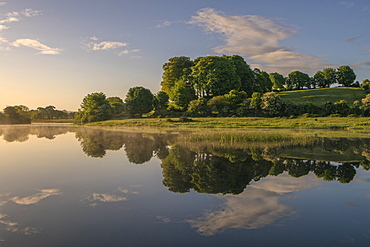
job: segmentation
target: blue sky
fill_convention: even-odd
[[[118,96],[124,99],[129,88],[136,86],[143,86],[155,93],[160,90],[163,63],[173,56],[188,56],[192,58],[209,55],[241,55],[253,67],[257,67],[268,72],[278,72],[286,76],[290,71],[298,70],[312,75],[317,71],[327,67],[337,68],[342,65],[349,65],[354,69],[359,81],[370,78],[370,2],[366,0],[347,1],[325,0],[298,1],[290,0],[273,1],[269,0],[250,1],[246,0],[138,0],[134,1],[118,0],[0,0],[0,84],[0,109],[10,105],[18,105],[22,104],[34,109],[40,106],[54,105],[58,109],[77,110],[84,96],[94,92],[103,92],[108,96]]]

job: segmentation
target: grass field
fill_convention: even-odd
[[[179,119],[175,118],[170,119],[162,118],[147,118],[135,119],[111,120],[86,124],[88,126],[115,127],[163,127],[194,130],[196,128],[277,128],[304,129],[370,129],[370,117],[328,117],[306,118],[303,117],[299,118],[274,118],[252,117],[235,118],[231,117],[229,118],[191,118],[192,121],[188,122],[183,122]]]
[[[336,88],[324,88],[316,89],[302,90],[288,91],[280,92],[279,95],[281,99],[287,102],[289,101],[296,104],[311,103],[315,105],[321,105],[327,101],[336,102],[341,100],[345,100],[349,105],[352,105],[353,101],[360,100],[366,96],[366,92],[358,88],[338,87]]]

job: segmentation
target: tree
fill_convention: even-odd
[[[95,93],[89,94],[85,96],[75,117],[75,122],[78,123],[85,123],[99,121],[107,120],[111,118],[112,116],[112,109],[107,99],[105,94],[100,92],[101,93]]]
[[[191,101],[196,99],[195,92],[194,88],[189,84],[182,80],[178,80],[180,81],[177,81],[173,89],[173,103],[178,107],[183,110],[186,110],[188,106]]]
[[[136,115],[141,117],[143,113],[147,113],[153,110],[153,103],[154,97],[150,90],[140,86],[136,87],[130,88],[126,96],[125,102],[127,111],[130,115],[134,116]]]
[[[262,109],[267,116],[279,116],[280,112],[281,114],[282,105],[282,101],[278,95],[274,92],[268,92],[264,94],[263,95],[261,99],[262,101]]]
[[[207,104],[207,99],[206,99],[202,97],[200,98],[199,98],[190,102],[188,107],[187,114],[188,114],[192,116],[209,116],[210,112],[210,109]]]
[[[180,57],[176,57],[170,58],[168,62],[163,65],[163,73],[161,85],[162,87],[161,91],[166,92],[172,101],[173,99],[173,89],[177,81],[181,80],[185,80],[186,81],[191,72],[191,69],[190,69],[193,65],[193,61],[191,61],[189,57],[181,56]]]
[[[362,90],[367,91],[369,91],[370,89],[370,81],[369,79],[365,79],[365,81],[364,79],[360,86]]]
[[[255,81],[254,92],[258,92],[263,93],[271,91],[272,87],[272,83],[271,81],[268,73],[264,71],[262,71],[257,68],[253,69]]]
[[[341,84],[346,87],[350,86],[355,80],[356,78],[356,76],[353,70],[348,66],[341,66],[337,69],[337,73],[336,74],[338,83]]]
[[[293,89],[302,89],[310,82],[310,78],[308,74],[298,71],[292,71],[288,76],[289,79],[293,87]]]
[[[274,72],[276,73],[270,73],[269,76],[270,80],[272,83],[272,89],[282,91],[280,90],[284,90],[285,79],[281,74]]]
[[[240,87],[238,88],[233,88],[235,89],[245,91],[250,97],[255,90],[254,88],[255,84],[255,80],[253,71],[250,67],[245,61],[244,58],[238,55],[234,55],[232,56],[223,56],[231,61],[235,69],[237,77],[239,77],[240,83]]]
[[[19,107],[15,106],[9,106],[3,109],[4,112],[2,122],[6,124],[30,124],[31,122],[30,118],[22,115],[19,113],[21,112]]]
[[[198,97],[212,97],[225,94],[229,92],[230,90],[240,88],[240,79],[237,75],[236,70],[232,62],[228,59],[224,57],[212,56],[205,57],[200,57],[194,60],[194,65],[192,68],[191,81],[194,88]]]
[[[165,112],[167,109],[169,101],[169,97],[168,94],[163,91],[159,91],[154,97],[154,108],[157,115],[159,115],[162,113],[160,112]]]
[[[223,96],[216,96],[210,99],[207,104],[210,108],[211,111],[217,114],[217,116],[223,117],[221,116],[227,116],[230,111],[229,110],[229,102],[225,96],[226,95],[221,95]]]
[[[331,68],[324,68],[323,73],[324,75],[325,87],[329,87],[333,84],[337,83],[337,78],[335,69]]]
[[[321,88],[325,88],[326,86],[325,75],[323,71],[317,71],[314,76],[314,78],[313,76],[316,86],[317,86]]]
[[[112,109],[112,112],[114,116],[118,116],[124,112],[125,105],[123,101],[120,97],[109,97],[107,99]]]

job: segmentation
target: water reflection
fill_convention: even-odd
[[[298,215],[303,218],[310,206],[301,209],[291,204],[292,198],[299,198],[307,203],[318,201],[316,197],[304,199],[301,192],[314,190],[329,185],[341,189],[325,196],[343,193],[344,188],[357,183],[352,181],[370,182],[365,172],[370,169],[370,139],[318,138],[314,145],[269,145],[268,148],[245,145],[222,147],[218,145],[196,145],[180,142],[177,133],[136,133],[69,126],[16,126],[12,128],[0,128],[0,134],[6,142],[15,144],[2,146],[8,148],[22,148],[40,138],[52,140],[37,143],[44,145],[55,144],[63,134],[68,137],[55,148],[47,150],[64,160],[54,166],[55,158],[45,159],[43,167],[36,165],[39,161],[23,159],[3,167],[3,174],[10,174],[17,179],[2,177],[3,188],[0,192],[0,228],[7,233],[0,241],[12,239],[11,233],[22,235],[44,235],[52,233],[56,236],[70,236],[73,231],[92,239],[96,236],[108,236],[117,241],[110,244],[99,242],[100,246],[121,246],[128,240],[148,247],[149,242],[140,242],[146,239],[154,241],[163,232],[170,234],[187,234],[188,241],[198,237],[218,235],[212,245],[217,245],[221,238],[220,233],[229,229],[261,229],[278,226],[286,228],[280,232],[291,232],[296,228],[287,226]],[[30,220],[28,215],[36,215],[46,222],[56,222],[61,233],[51,231],[55,225]],[[369,190],[351,190],[348,194],[357,193],[358,200],[368,200]],[[346,200],[344,204],[334,206],[339,209],[349,205],[367,205],[368,201]],[[250,239],[252,246],[254,235],[244,231],[237,237],[244,238],[237,246]],[[336,222],[342,217],[355,217],[351,208],[351,216],[327,217],[325,222]],[[319,213],[331,215],[330,207],[323,204]],[[37,158],[44,158],[48,152],[39,147]],[[66,145],[77,146],[70,155],[72,149],[59,150]],[[145,233],[156,232],[135,238],[144,227]],[[184,242],[185,246],[197,246],[196,242]],[[76,242],[76,246],[89,245]],[[60,212],[61,217],[56,216],[55,212]],[[368,226],[364,224],[364,235]],[[185,230],[184,225],[193,231]],[[125,229],[122,232],[113,229]],[[126,154],[128,163],[122,153]],[[276,233],[275,238],[281,237]]]

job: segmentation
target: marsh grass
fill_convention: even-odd
[[[195,132],[179,136],[178,141],[184,145],[200,147],[205,146],[219,147],[228,148],[232,147],[241,148],[249,147],[250,148],[265,148],[289,146],[302,146],[313,145],[320,140],[318,137],[307,132],[292,132],[288,133],[287,131],[222,131],[220,132],[206,131]]]

